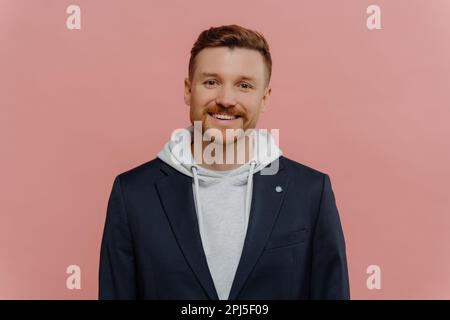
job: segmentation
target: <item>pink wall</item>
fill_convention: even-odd
[[[352,296],[356,299],[450,299],[450,194],[448,185],[450,177],[450,1],[389,0],[291,1],[178,1],[0,0],[0,299],[95,299],[97,295],[98,254],[108,198],[114,177],[119,173],[154,158],[173,129],[188,126],[188,110],[183,101],[183,80],[186,75],[190,48],[200,32],[207,27],[235,23],[261,31],[270,43],[274,62],[271,103],[260,121],[259,128],[280,128],[280,145],[286,156],[330,174],[346,234]],[[66,289],[66,266],[77,264],[82,269],[81,290]],[[67,8],[72,3],[81,7],[81,30],[66,29]],[[382,30],[368,30],[366,8],[372,4],[380,5]],[[366,285],[368,265],[380,265],[382,289],[369,290]]]

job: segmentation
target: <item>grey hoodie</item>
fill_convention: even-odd
[[[173,134],[170,141],[165,144],[163,149],[158,153],[157,157],[183,174],[193,178],[193,193],[199,229],[203,247],[207,262],[220,300],[228,299],[229,294],[242,251],[248,224],[251,204],[253,185],[253,175],[263,169],[281,156],[282,152],[276,145],[272,136],[264,130],[253,130],[253,156],[252,160],[236,169],[220,171],[210,170],[199,166],[194,160],[191,150],[191,144],[194,128],[191,126],[186,129],[179,130]]]

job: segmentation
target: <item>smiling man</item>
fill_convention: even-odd
[[[270,83],[272,62],[268,44],[260,33],[235,25],[207,29],[200,34],[191,51],[188,77],[185,81],[184,101],[190,108],[190,126],[186,129],[174,131],[171,138],[154,160],[116,176],[109,201],[101,249],[99,279],[99,299],[350,299],[344,236],[329,177],[325,174],[284,157],[273,136],[265,131],[256,129],[257,122],[267,103],[271,92]]]

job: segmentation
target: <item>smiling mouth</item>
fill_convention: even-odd
[[[208,113],[210,116],[216,119],[221,120],[234,120],[240,118],[240,116],[234,115],[229,115],[217,113]]]

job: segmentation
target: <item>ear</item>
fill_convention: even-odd
[[[262,99],[261,106],[261,113],[264,113],[266,107],[268,103],[269,98],[271,94],[271,87],[268,86],[265,90],[266,90],[264,95]]]
[[[191,84],[189,80],[189,78],[185,78],[184,83],[184,100],[186,105],[189,106],[190,106],[191,90]]]

